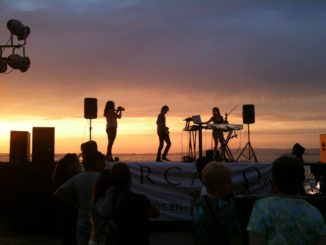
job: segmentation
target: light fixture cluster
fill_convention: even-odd
[[[14,69],[18,69],[22,72],[26,72],[29,68],[31,63],[29,57],[25,57],[25,48],[26,40],[30,33],[30,27],[23,25],[21,21],[14,19],[12,19],[7,22],[7,27],[11,34],[10,39],[10,44],[0,45],[0,73],[4,73],[7,71],[7,67],[9,66]],[[3,53],[6,48],[10,48],[12,52],[9,56],[3,58]],[[21,47],[23,51],[22,55],[16,53],[16,49],[20,49]],[[18,41],[14,44],[14,36],[16,36]],[[23,43],[18,42],[23,40]]]

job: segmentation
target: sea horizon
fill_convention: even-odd
[[[271,163],[279,156],[291,154],[291,149],[266,148],[253,148],[255,154],[259,163]],[[120,161],[133,162],[154,162],[156,157],[156,153],[118,153],[113,156],[118,157]],[[303,157],[304,161],[308,163],[316,163],[320,162],[320,148],[311,148],[305,150]],[[173,162],[183,162],[183,157],[188,156],[187,152],[181,152],[177,153],[170,153],[167,157]],[[0,153],[0,162],[4,163],[9,162],[9,153]],[[242,150],[235,150],[231,149],[234,159],[238,159],[237,158]],[[66,153],[55,153],[55,161],[60,160]],[[242,155],[238,161],[241,162],[247,159]],[[203,156],[205,156],[205,151],[203,151]],[[246,156],[249,151],[245,151]],[[196,153],[196,158],[198,158],[198,153]],[[255,159],[251,159],[252,162]]]

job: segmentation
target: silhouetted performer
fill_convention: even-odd
[[[107,101],[104,111],[104,115],[106,118],[107,123],[106,127],[107,137],[108,135],[107,155],[107,160],[109,161],[113,161],[112,154],[112,149],[117,133],[117,126],[118,128],[117,119],[121,119],[123,109],[122,107],[118,107],[116,111],[115,109],[115,105],[113,101]]]
[[[169,161],[170,161],[167,157],[169,149],[170,149],[171,145],[171,143],[169,135],[169,129],[166,125],[166,120],[165,116],[168,111],[169,111],[169,107],[166,105],[164,105],[161,109],[161,113],[159,114],[156,122],[157,126],[157,133],[159,137],[159,145],[156,160],[158,162],[162,162],[162,160]],[[164,141],[166,144],[163,154],[161,156],[161,152],[164,146]]]
[[[214,107],[212,110],[212,117],[206,122],[203,123],[206,124],[212,122],[215,124],[220,124],[227,123],[226,119],[225,121],[224,119],[220,113],[220,111],[218,107]],[[212,135],[214,142],[214,148],[215,156],[218,152],[218,142],[220,141],[222,145],[224,141],[223,131],[219,129],[213,129],[212,131]]]

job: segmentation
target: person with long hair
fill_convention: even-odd
[[[106,171],[100,175],[100,177],[94,187],[93,194],[93,198],[91,204],[91,214],[93,230],[92,235],[91,244],[112,244],[113,230],[117,241],[122,245],[136,244],[149,245],[150,241],[149,234],[148,219],[159,217],[159,211],[157,207],[153,205],[149,199],[145,195],[132,192],[131,189],[132,182],[130,169],[127,164],[121,162],[114,164],[110,171]]]
[[[77,245],[88,245],[91,233],[90,212],[90,202],[92,197],[92,193],[93,187],[97,180],[100,174],[105,168],[105,157],[100,151],[90,157],[83,159],[83,165],[87,166],[85,172],[79,173],[72,177],[58,188],[54,195],[58,200],[78,209],[77,221],[75,233],[76,233]]]
[[[214,142],[214,148],[215,156],[217,156],[219,152],[218,153],[218,149],[219,141],[223,147],[224,141],[223,131],[219,129],[213,129],[212,131],[212,135]],[[212,112],[212,117],[207,121],[202,124],[209,124],[207,123],[213,122],[214,124],[218,124],[227,123],[227,122],[222,116],[218,107],[213,107]]]
[[[60,231],[61,235],[62,245],[77,245],[76,235],[75,234],[77,219],[77,213],[78,209],[76,207],[57,201],[56,202],[56,207],[58,211],[58,218],[60,225]],[[73,153],[66,153],[58,162],[57,161],[52,174],[52,178],[55,191],[63,184],[71,178],[82,171],[82,167],[79,162],[77,154]]]
[[[108,139],[107,151],[107,155],[106,156],[108,161],[113,161],[112,153],[112,149],[117,133],[117,128],[118,126],[117,119],[121,119],[123,109],[122,107],[118,107],[116,111],[115,107],[115,103],[112,101],[107,101],[104,111],[104,116],[106,119],[107,124],[106,125],[106,131]]]
[[[109,219],[112,209],[109,205],[111,204],[105,204],[106,194],[109,188],[112,187],[112,180],[110,170],[105,169],[100,175],[93,188],[92,199],[90,205],[90,215],[92,227],[91,235],[90,240],[88,245],[96,245],[100,243],[100,242],[104,240],[104,231],[102,227],[108,217]]]

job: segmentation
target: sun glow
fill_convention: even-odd
[[[55,127],[55,153],[75,152],[80,152],[80,144],[90,139],[97,141],[99,150],[106,154],[107,136],[105,130],[106,124],[105,118],[99,118],[90,120],[81,118],[53,118],[31,117],[12,117],[12,118],[0,121],[0,153],[9,153],[10,137],[10,131],[27,131],[31,133],[31,141],[33,127]],[[323,124],[319,122],[315,122],[314,131],[310,133],[304,134],[309,126],[311,130],[311,123],[291,122],[291,126],[288,122],[272,122],[260,120],[256,120],[256,123],[250,125],[250,133],[251,141],[254,147],[259,147],[290,148],[294,143],[298,142],[302,144],[306,147],[319,147],[319,134],[323,132]],[[156,132],[156,117],[122,117],[118,122],[118,134],[113,149],[114,153],[155,153],[158,145],[158,138]],[[172,143],[171,153],[187,152],[189,147],[189,133],[183,131],[185,124],[184,117],[168,116],[167,117],[167,124],[170,129],[170,135]],[[240,149],[247,143],[247,129],[248,125],[244,125],[243,130],[237,132],[237,137],[232,138],[229,143],[229,147],[235,149]],[[203,149],[211,149],[213,144],[210,130],[203,130]],[[233,117],[229,122],[235,124],[242,124],[240,117]],[[201,119],[205,120],[209,118],[209,115],[203,115]]]

